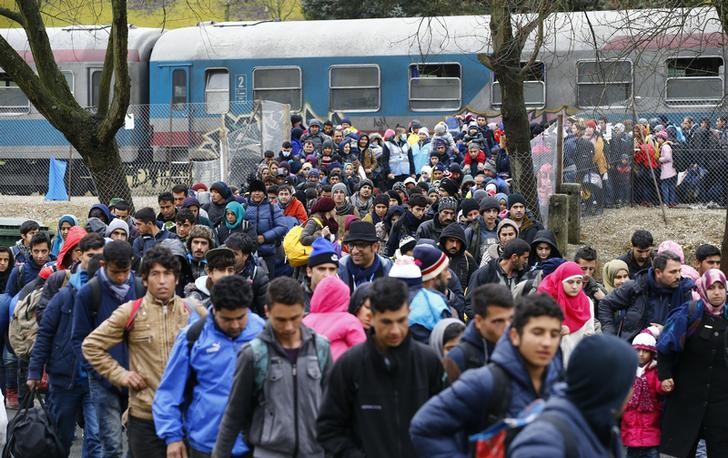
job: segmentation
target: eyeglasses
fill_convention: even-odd
[[[363,250],[367,248],[371,247],[372,243],[371,242],[357,241],[355,242],[350,242],[346,243],[347,248],[351,251],[355,248],[359,250]]]

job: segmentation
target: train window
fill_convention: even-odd
[[[253,93],[254,99],[264,99],[290,105],[291,111],[297,111],[301,110],[302,104],[302,77],[300,67],[256,67],[253,71]]]
[[[545,84],[545,65],[541,62],[535,62],[526,75],[524,81],[524,97],[526,107],[541,108],[545,106],[545,99],[546,95]],[[496,108],[500,107],[502,103],[502,95],[499,80],[498,82],[497,74],[493,73],[493,82],[491,86],[491,105]],[[522,69],[528,62],[521,62]]]
[[[338,65],[330,67],[329,77],[330,97],[330,111],[378,111],[380,107],[380,70],[378,65]]]
[[[28,99],[22,91],[7,74],[0,73],[0,114],[27,114],[30,110],[30,103]]]
[[[461,92],[462,84],[460,63],[424,63],[422,64],[410,64],[409,69],[409,106],[412,111],[448,111],[460,109],[461,104]]]
[[[577,75],[577,106],[584,108],[595,107],[610,107],[627,106],[632,93],[632,63],[628,60],[591,60],[587,61],[578,61],[576,65]]]
[[[75,82],[74,73],[70,71],[62,71],[62,75],[63,75],[69,88],[71,93],[75,95],[75,88],[74,86]]]
[[[682,57],[667,59],[666,63],[667,71],[665,94],[665,99],[668,104],[677,105],[716,105],[722,101],[724,94],[724,63],[722,57]]]
[[[172,73],[172,108],[176,110],[184,110],[188,102],[187,95],[187,74],[185,70],[181,69],[175,69]]]
[[[205,98],[206,112],[212,114],[218,114],[227,113],[229,110],[230,91],[229,86],[229,72],[225,69],[210,69],[206,71]]]
[[[88,102],[88,106],[94,108],[94,109],[98,107],[99,101],[100,84],[102,73],[102,69],[89,69],[89,81]]]

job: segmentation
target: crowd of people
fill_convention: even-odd
[[[627,253],[598,267],[596,250],[579,246],[572,260],[509,184],[504,134],[479,115],[455,138],[439,123],[431,131],[415,122],[381,136],[359,133],[346,118],[337,126],[312,120],[305,130],[294,116],[292,138],[276,153],[268,152],[255,173],[240,189],[223,182],[179,184],[158,196],[158,208],[134,208],[121,198],[92,206],[84,217],[61,215],[52,239],[34,220],[22,223],[17,244],[0,248],[0,322],[5,338],[0,381],[8,408],[17,408],[32,391],[44,391],[64,447],[70,451],[78,422],[82,424],[84,457],[122,457],[126,446],[134,457],[182,457],[467,456],[484,445],[474,436],[538,404],[543,412],[521,430],[507,431],[509,457],[622,456],[651,458],[661,452],[680,457],[728,454],[728,428],[720,417],[728,401],[726,278],[720,271],[720,249],[709,244],[697,247],[694,265],[687,264],[680,244],[665,240],[657,246],[648,230],[633,233]]]

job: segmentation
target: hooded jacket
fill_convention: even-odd
[[[95,204],[91,207],[89,211],[89,216],[91,212],[91,211],[95,209],[100,209],[104,214],[106,218],[106,220],[105,224],[107,224],[111,222],[114,218],[108,206],[104,204],[98,203],[100,204]]]
[[[408,235],[414,238],[421,223],[425,221],[424,219],[417,219],[409,210],[405,210],[404,214],[395,222],[391,229],[387,243],[386,250],[386,255],[393,256],[398,248],[401,238]],[[390,208],[386,217],[390,217],[390,211],[394,214],[393,209],[397,207],[397,206]]]
[[[257,235],[262,235],[265,241],[259,245],[258,252],[260,256],[265,257],[274,255],[276,251],[287,231],[282,212],[278,206],[272,204],[266,197],[259,203],[254,203],[250,200],[247,205],[245,219],[250,222],[257,232]]]
[[[417,456],[415,452],[416,446],[408,435],[410,420],[425,402],[442,390],[443,371],[442,365],[434,351],[426,345],[416,342],[409,334],[400,346],[389,349],[385,355],[378,350],[371,334],[365,343],[358,345],[343,355],[334,367],[317,422],[317,438],[330,456],[393,458],[407,458]]]
[[[439,245],[441,249],[450,259],[449,267],[455,272],[463,289],[467,288],[471,274],[477,269],[477,265],[472,255],[466,251],[466,243],[465,232],[460,224],[452,223],[443,229],[439,238]],[[453,255],[445,251],[445,242],[447,238],[455,239],[461,241],[461,246],[459,252]]]
[[[537,232],[531,244],[531,249],[530,258],[532,266],[540,264],[539,259],[537,255],[536,248],[539,243],[545,243],[550,244],[551,250],[549,258],[562,258],[561,254],[557,246],[555,236],[552,231],[543,229]]]
[[[269,367],[266,383],[261,394],[255,388],[256,369],[253,348],[249,345],[244,346],[238,356],[235,374],[213,453],[212,458],[228,457],[241,430],[248,444],[255,446],[255,457],[278,458],[294,456],[317,458],[324,458],[324,451],[316,438],[315,423],[332,364],[329,357],[323,365],[323,373],[318,359],[314,332],[306,326],[301,326],[301,342],[296,361],[297,371],[289,361],[285,351],[277,340],[271,327],[269,323],[257,337],[268,347]]]
[[[416,239],[426,239],[439,240],[441,234],[443,230],[446,226],[441,223],[439,219],[439,213],[437,213],[431,220],[425,221],[421,223],[416,231],[415,236]],[[463,237],[464,240],[464,234]]]
[[[283,211],[284,216],[290,216],[296,218],[299,224],[304,224],[308,219],[308,215],[304,206],[295,196],[291,196],[291,199],[288,204],[284,208],[280,205]]]
[[[448,377],[449,384],[453,384],[465,370],[481,367],[488,363],[495,348],[495,344],[486,341],[481,335],[475,325],[475,321],[473,318],[468,324],[457,346],[451,349],[448,353],[443,363]]]
[[[191,348],[187,347],[189,326],[178,334],[165,371],[155,395],[152,408],[157,435],[168,444],[186,439],[194,450],[210,454],[214,446],[218,430],[232,385],[236,358],[241,348],[259,334],[265,326],[265,321],[254,313],[249,313],[247,323],[241,334],[233,338],[222,332],[215,322],[213,314],[209,312],[201,332]],[[249,451],[241,436],[237,437],[233,451],[233,455],[243,455]],[[194,376],[191,401],[185,409],[185,381]]]
[[[348,312],[350,294],[348,286],[335,276],[323,279],[317,286],[311,299],[310,313],[303,319],[303,323],[325,337],[330,341],[332,358],[335,362],[345,351],[357,344],[366,341],[366,335],[358,318]]]
[[[468,436],[483,431],[488,424],[489,414],[483,407],[488,405],[490,396],[496,391],[493,385],[494,377],[487,366],[467,371],[461,375],[457,382],[430,400],[420,409],[412,420],[410,434],[419,456],[463,458],[468,456],[468,444],[464,439]],[[523,358],[511,342],[506,331],[499,341],[492,356],[491,361],[501,367],[511,380],[511,400],[506,412],[506,417],[515,417],[527,406],[536,399],[549,397],[561,371],[561,364],[557,357],[546,368],[540,394],[536,392],[526,368]],[[464,431],[464,437],[459,433]]]

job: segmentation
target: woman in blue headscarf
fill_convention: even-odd
[[[63,214],[59,220],[56,235],[53,240],[51,250],[51,254],[57,256],[62,249],[65,238],[69,231],[71,227],[79,225],[78,219],[74,215],[68,214]]]
[[[223,244],[230,234],[235,232],[246,233],[255,241],[257,238],[257,233],[253,224],[245,219],[246,213],[245,209],[241,204],[236,201],[232,201],[227,204],[225,208],[225,212],[223,220],[217,227],[216,234],[219,244]]]

